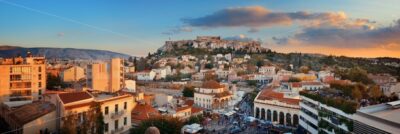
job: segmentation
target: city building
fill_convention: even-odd
[[[121,133],[129,131],[131,124],[131,112],[136,104],[132,95],[127,94],[121,95],[106,93],[90,93],[86,91],[81,92],[71,92],[55,94],[52,96],[50,101],[57,104],[57,118],[59,118],[57,124],[57,128],[63,128],[63,125],[68,125],[59,117],[66,117],[70,115],[78,115],[76,122],[78,124],[82,123],[90,112],[94,112],[92,108],[96,107],[100,107],[101,114],[103,114],[103,120],[105,124],[104,128],[104,132],[107,134]]]
[[[353,132],[359,134],[365,133],[382,134],[392,134],[399,133],[400,131],[400,101],[393,101],[395,102],[390,102],[361,108],[355,113],[353,117],[354,121],[353,126],[354,130]]]
[[[254,116],[259,119],[266,120],[271,122],[275,122],[283,125],[296,127],[298,125],[300,108],[299,103],[300,99],[299,98],[298,93],[293,92],[285,90],[285,91],[278,88],[268,87],[259,92],[254,101]]]
[[[63,81],[66,82],[76,82],[82,79],[83,78],[85,78],[85,73],[84,69],[78,66],[75,66],[71,67],[63,71],[61,76],[62,76]]]
[[[140,81],[150,81],[154,80],[155,76],[156,76],[156,72],[149,70],[151,71],[147,71],[137,72],[136,75],[136,79]]]
[[[266,75],[275,75],[276,73],[276,68],[273,66],[263,66],[261,67],[260,67],[258,71],[260,71],[258,72]]]
[[[21,57],[7,58],[0,60],[0,102],[12,107],[18,106],[30,103],[33,101],[40,100],[42,95],[45,91],[46,87],[46,65],[44,57],[35,57],[28,53],[28,56],[25,58]]]
[[[316,99],[319,95],[316,93],[321,91],[310,91],[306,92],[300,92],[301,97],[300,108],[300,119],[299,123],[301,127],[309,133],[313,134],[324,133],[332,134],[335,133],[349,133],[353,131],[352,119],[353,113],[353,109],[355,112],[356,107],[355,103],[348,102],[347,100],[343,100],[341,106],[344,108],[339,108],[339,105],[333,107],[331,103],[333,101],[335,101],[335,99],[329,99],[329,105],[326,104],[327,102]],[[336,98],[337,101],[340,98]]]
[[[160,114],[157,109],[153,108],[150,104],[148,104],[145,102],[139,102],[134,108],[131,113],[131,122],[133,126],[139,126],[140,123],[144,120],[154,117],[160,116]]]
[[[5,106],[1,107],[1,116],[5,121],[11,129],[10,133],[27,134],[50,133],[56,133],[56,106],[49,102],[38,101],[33,103],[27,104],[16,108],[12,108]],[[0,127],[5,127],[4,125]]]
[[[232,99],[232,93],[229,92],[226,86],[222,85],[219,83],[215,81],[205,81],[207,82],[203,82],[202,86],[199,88],[195,88],[194,97],[194,101],[195,105],[203,108],[210,109],[219,109],[227,107]]]
[[[87,66],[87,85],[89,89],[96,90],[106,92],[114,92],[118,91],[123,88],[124,88],[124,66],[123,59],[119,58],[114,58],[108,63],[99,63],[91,64]]]

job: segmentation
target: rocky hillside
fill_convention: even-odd
[[[75,59],[96,60],[102,60],[109,59],[115,57],[127,58],[131,56],[129,55],[103,50],[84,49],[66,48],[51,48],[45,47],[27,48],[15,46],[0,46],[0,57],[11,57],[19,55],[24,56],[25,56],[26,52],[30,51],[33,55],[39,55],[44,56],[48,59],[53,59],[55,58],[60,59],[64,59],[68,60]]]

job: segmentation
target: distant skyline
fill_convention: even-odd
[[[381,57],[385,56],[400,58],[400,0],[373,1],[359,0],[337,0],[333,1],[315,0],[310,0],[306,2],[299,0],[293,0],[285,2],[274,0],[263,1],[257,0],[209,0],[195,1],[173,0],[136,1],[128,0],[56,0],[42,0],[38,1],[26,0],[0,0],[0,45],[9,45],[27,47],[47,47],[78,48],[108,50],[138,56],[147,55],[148,52],[154,52],[168,40],[194,39],[196,36],[207,35],[248,40],[262,40],[263,46],[279,52],[293,52],[330,54],[357,57]]]

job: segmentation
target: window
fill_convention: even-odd
[[[118,112],[118,104],[115,104],[115,112]]]
[[[39,89],[39,95],[42,95],[42,90]]]
[[[124,117],[124,125],[127,125],[127,117]]]
[[[42,70],[41,66],[39,66],[38,71],[41,72]]]
[[[108,115],[108,110],[109,110],[108,106],[104,108],[106,109],[103,111],[105,111],[105,115]]]
[[[38,85],[39,88],[43,87],[42,86],[41,82],[39,82]]]
[[[124,102],[124,108],[126,111],[127,107],[127,102]]]
[[[109,124],[107,123],[105,123],[104,130],[106,132],[108,132]]]
[[[40,73],[38,76],[39,81],[40,79],[41,81],[42,76]]]
[[[118,128],[118,120],[115,120],[114,129],[117,130]]]

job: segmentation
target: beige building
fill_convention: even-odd
[[[108,63],[100,63],[92,64],[87,66],[87,84],[88,88],[95,90],[107,92],[114,92],[118,91],[123,88],[124,88],[124,68],[123,59],[118,58],[114,58]]]
[[[49,102],[38,101],[33,103],[24,105],[20,107],[14,108],[10,108],[6,106],[1,107],[1,116],[6,122],[10,127],[11,130],[10,133],[25,134],[36,134],[48,132],[48,133],[52,133],[56,132],[56,106],[53,104]]]
[[[105,124],[104,129],[105,134],[117,134],[121,133],[128,132],[131,127],[131,111],[135,106],[134,97],[127,94],[123,95],[111,94],[98,93],[80,92],[71,92],[69,93],[62,93],[52,97],[52,102],[58,104],[58,110],[57,117],[65,117],[69,115],[74,114],[78,115],[78,124],[85,119],[84,119],[88,113],[92,106],[98,104],[101,110],[101,114],[103,114]],[[59,120],[57,124],[58,128],[62,128],[64,124],[63,120]]]
[[[85,78],[84,69],[78,66],[75,66],[71,67],[63,71],[62,76],[64,82],[76,82],[83,78]]]
[[[207,81],[203,83],[202,87],[198,88],[195,89],[194,96],[194,101],[195,105],[203,108],[210,109],[219,109],[227,107],[229,103],[232,99],[232,94],[227,90],[225,86],[215,81]]]
[[[46,72],[45,57],[33,57],[28,53],[28,57],[24,58],[20,57],[10,58],[0,60],[0,102],[1,102],[11,107],[19,106],[25,104],[30,103],[33,101],[41,99],[41,96],[44,92],[46,88]]]

